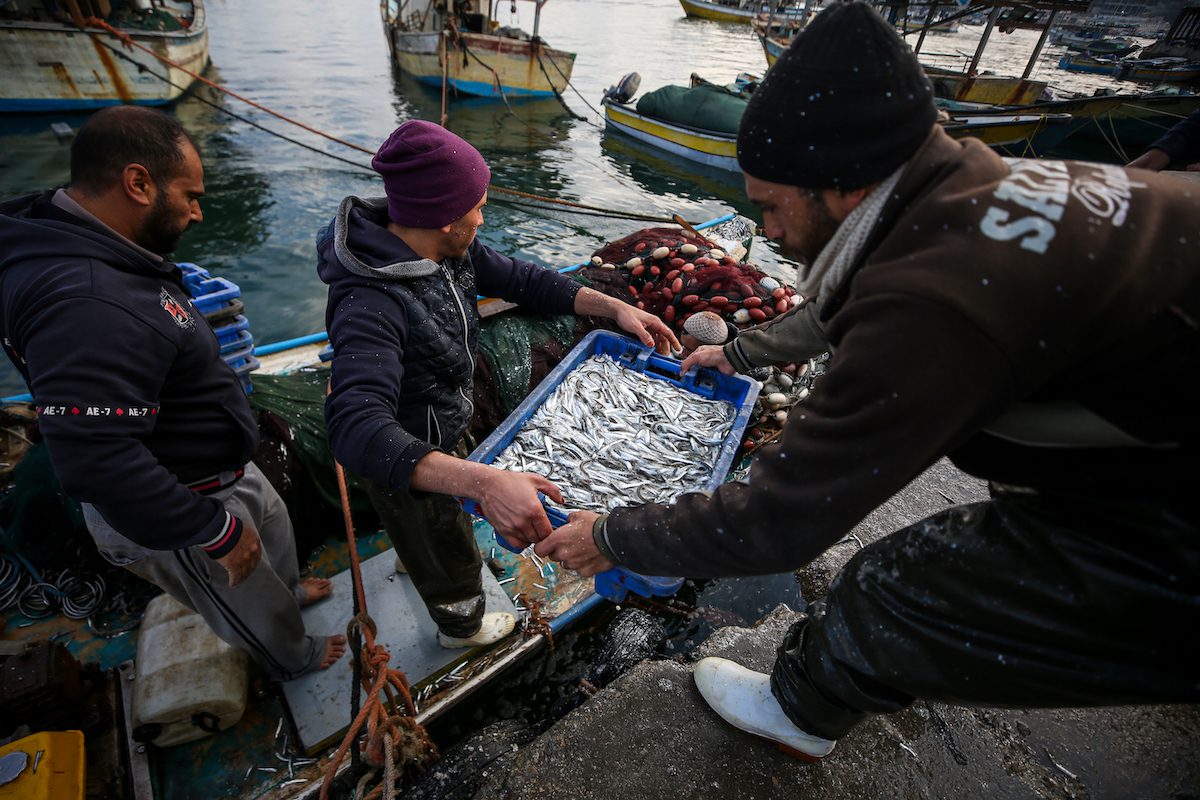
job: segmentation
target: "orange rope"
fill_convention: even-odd
[[[178,70],[216,90],[233,97],[277,118],[332,141],[367,154],[374,155],[375,151],[339,138],[275,111],[231,90],[211,81],[147,47],[133,40],[131,36],[120,31],[105,21],[94,17],[89,17],[84,22],[84,27],[101,28],[115,37],[130,49],[136,48],[152,56],[163,63]]]
[[[428,764],[438,758],[437,748],[416,720],[416,708],[412,699],[407,678],[403,672],[389,667],[390,653],[375,641],[375,624],[368,612],[345,474],[341,464],[334,460],[350,558],[352,580],[360,611],[348,627],[357,626],[363,638],[363,647],[359,656],[362,667],[362,689],[367,692],[367,697],[327,767],[320,793],[321,800],[328,800],[329,792],[338,769],[365,724],[367,732],[363,756],[368,763],[377,766],[384,763],[390,747],[401,740],[401,728],[407,730],[421,744],[423,764]],[[403,703],[403,715],[397,710],[397,694]],[[385,708],[384,696],[392,713]]]

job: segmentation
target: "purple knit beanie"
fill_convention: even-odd
[[[427,121],[411,120],[398,127],[380,147],[372,160],[372,167],[382,176],[388,201],[388,216],[391,221],[402,226],[429,229],[441,228],[461,218],[481,200],[490,182],[490,171],[481,154],[470,144],[450,131]]]

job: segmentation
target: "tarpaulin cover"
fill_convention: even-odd
[[[702,130],[731,135],[736,134],[748,100],[719,86],[702,84],[693,88],[673,85],[667,85],[643,95],[637,102],[636,110],[640,114]]]

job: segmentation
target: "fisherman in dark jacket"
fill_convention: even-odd
[[[768,363],[824,334],[832,359],[810,395],[787,419],[779,445],[760,449],[745,482],[728,482],[710,494],[684,493],[673,504],[618,508],[606,517],[578,511],[536,549],[587,575],[619,563],[639,573],[708,577],[772,573],[805,565],[942,456],[991,484],[991,500],[946,510],[868,545],[847,564],[828,592],[785,637],[770,676],[719,658],[700,659],[693,674],[702,696],[725,721],[813,759],[871,715],[899,710],[920,699],[975,706],[1054,707],[1200,701],[1194,632],[1200,624],[1200,529],[1194,494],[1200,469],[1200,259],[1200,195],[1185,181],[1106,164],[1002,159],[977,140],[954,141],[937,124],[932,90],[916,58],[871,6],[853,2],[829,6],[800,34],[754,95],[742,119],[737,148],[749,198],[763,209],[765,232],[808,266],[804,294],[817,297],[818,316],[783,314],[721,347],[700,348],[683,363],[731,371]]]
[[[538,491],[561,503],[559,489],[543,476],[501,470],[455,457],[467,454],[463,438],[473,410],[472,382],[480,318],[475,305],[478,294],[501,298],[532,311],[551,314],[575,313],[610,318],[648,345],[679,345],[669,327],[656,317],[529,262],[502,256],[476,239],[491,173],[477,149],[438,125],[416,120],[401,125],[382,145],[371,163],[383,177],[387,199],[345,198],[333,222],[318,234],[319,275],[329,286],[327,327],[334,350],[330,394],[326,404],[329,438],[335,457],[351,472],[362,477],[398,555],[398,569],[407,570],[439,631],[438,639],[446,648],[491,644],[514,629],[513,615],[502,612],[485,613],[480,557],[469,519],[452,496],[474,498],[499,534],[536,542],[551,531]]]
[[[221,358],[215,334],[190,301],[178,266],[166,259],[190,224],[200,221],[204,171],[191,138],[172,117],[148,109],[126,106],[97,112],[79,130],[71,149],[71,182],[67,188],[9,201],[0,206],[0,331],[6,353],[29,385],[53,467],[66,493],[81,502],[86,523],[103,556],[155,584],[200,614],[225,641],[250,653],[273,677],[286,680],[330,664],[344,651],[344,636],[308,636],[298,606],[330,594],[328,580],[300,581],[291,524],[280,498],[250,460],[258,443],[257,425],[237,376]]]

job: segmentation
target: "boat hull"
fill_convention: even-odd
[[[606,101],[604,105],[607,127],[628,137],[697,163],[731,172],[740,172],[736,155],[736,136],[700,132],[639,114],[631,109]]]
[[[574,65],[575,54],[524,41],[491,35],[462,33],[458,43],[447,41],[445,79],[446,85],[458,93],[482,97],[552,97],[566,88]],[[441,88],[443,81],[442,34],[435,32],[405,32],[393,27],[391,34],[393,59],[398,68],[424,84]]]
[[[62,23],[0,22],[0,97],[0,112],[86,111],[120,104],[167,105],[179,99],[195,80],[183,70],[163,63],[139,50],[127,50],[111,33],[96,31],[94,37]],[[200,75],[209,64],[207,32],[202,7],[197,3],[195,20],[189,30],[174,32],[129,32],[134,41],[187,69]],[[135,63],[119,56],[104,45],[120,50]],[[144,65],[151,71],[140,72],[136,64]],[[150,72],[168,77],[169,84]]]
[[[744,24],[751,24],[757,16],[766,14],[771,10],[766,6],[754,6],[747,8],[728,6],[706,0],[679,0],[686,16],[696,18],[722,22],[728,22]],[[802,10],[796,9],[792,10],[776,11],[776,19],[800,18],[804,15]]]
[[[1067,137],[1073,130],[1074,121],[1069,114],[984,114],[955,116],[943,126],[947,133],[955,138],[976,138],[991,147],[1013,155],[1035,157],[1049,151]]]
[[[1120,68],[1119,64],[1112,60],[1098,59],[1088,56],[1077,56],[1065,55],[1058,61],[1058,68],[1067,71],[1088,74],[1115,75]]]

